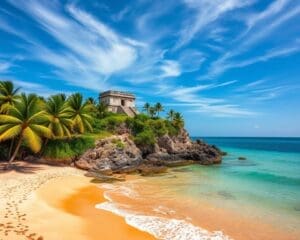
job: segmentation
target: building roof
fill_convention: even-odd
[[[129,92],[119,91],[110,90],[100,93],[100,97],[102,98],[103,97],[113,96],[118,97],[124,97],[128,98],[135,99],[135,95]]]

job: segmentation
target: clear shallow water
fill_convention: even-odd
[[[203,202],[207,202],[217,207],[234,211],[238,214],[265,222],[285,231],[299,233],[300,217],[300,138],[201,138],[211,144],[215,144],[228,154],[221,165],[211,166],[194,165],[185,167],[171,169],[169,174],[141,179],[124,183],[103,185],[107,188],[106,197],[109,201],[96,207],[114,212],[124,217],[129,224],[148,232],[160,239],[228,239],[220,232],[213,233],[205,231],[201,226],[201,221],[205,221],[205,217],[200,215]],[[246,160],[237,160],[241,156],[246,157]]]
[[[249,204],[249,211],[257,208],[259,214],[267,216],[267,215],[275,221],[277,217],[289,219],[292,222],[287,222],[290,228],[297,228],[300,218],[300,138],[202,138],[208,143],[216,145],[228,154],[224,159],[221,165],[208,168],[202,168],[198,166],[191,166],[194,175],[201,174],[210,180],[200,186],[202,187],[191,191],[195,196],[210,193],[219,193],[219,195],[227,196],[229,201],[233,201],[237,206]],[[238,160],[239,156],[246,157],[246,160]]]

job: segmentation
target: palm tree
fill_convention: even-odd
[[[175,111],[172,109],[170,109],[167,115],[167,119],[169,119],[170,121],[174,121],[173,120],[175,116]]]
[[[49,117],[47,123],[48,127],[52,132],[54,137],[65,137],[63,136],[71,137],[72,121],[69,117],[68,113],[70,109],[67,104],[65,100],[65,96],[62,94],[57,94],[59,95],[54,95],[48,98],[46,102],[46,104],[45,109]]]
[[[93,118],[91,114],[92,110],[92,106],[88,102],[84,102],[83,99],[82,95],[79,93],[75,93],[70,96],[68,100],[68,106],[70,107],[68,111],[68,115],[72,120],[72,128],[78,130],[79,133],[83,133],[87,130],[92,131],[93,129],[91,124],[93,120]]]
[[[156,114],[156,109],[154,107],[150,107],[149,110],[149,114],[151,117],[152,119]]]
[[[154,107],[156,111],[157,115],[158,117],[159,115],[159,113],[163,111],[164,111],[164,109],[161,103],[157,102],[159,103],[156,103]]]
[[[100,118],[104,118],[108,110],[108,105],[106,103],[102,102],[101,102],[96,106],[97,112],[97,117]]]
[[[15,103],[17,102],[18,96],[17,94],[20,88],[15,88],[12,82],[10,81],[0,81],[0,113],[6,113],[9,107]]]
[[[9,165],[13,162],[19,151],[21,145],[24,141],[28,147],[35,153],[40,151],[42,144],[42,137],[50,138],[52,134],[51,130],[44,125],[47,118],[47,114],[42,109],[40,101],[35,94],[31,94],[29,95],[23,94],[20,96],[20,100],[8,109],[7,114],[0,114],[0,141],[4,141],[10,139],[17,138],[17,143],[15,149],[12,155],[9,160]]]
[[[149,116],[150,112],[151,111],[149,111],[151,107],[149,103],[145,103],[143,107],[143,110],[146,111],[146,112]]]
[[[95,99],[91,97],[89,97],[88,99],[87,97],[87,101],[89,104],[96,105],[97,104]]]
[[[184,119],[182,115],[180,114],[182,113],[177,112],[174,114],[173,123],[176,127],[182,128],[184,125]]]

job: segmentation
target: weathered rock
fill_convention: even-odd
[[[222,153],[217,147],[209,145],[201,141],[192,142],[188,134],[184,129],[179,132],[178,136],[171,136],[165,135],[157,139],[157,143],[153,146],[145,146],[138,148],[130,138],[128,134],[119,135],[110,137],[97,141],[95,148],[89,150],[78,159],[74,164],[79,168],[95,172],[101,176],[101,181],[106,180],[104,176],[111,175],[114,173],[127,173],[138,172],[144,175],[150,175],[165,172],[168,167],[182,166],[195,163],[206,165],[221,163]],[[107,178],[108,182],[111,178]]]
[[[138,166],[142,160],[141,152],[136,146],[132,140],[126,135],[114,136],[97,141],[95,148],[89,150],[78,159],[75,163],[76,167],[86,170],[91,170],[103,173],[104,174],[115,172],[122,172],[122,168],[125,171],[129,171],[129,168]]]
[[[120,181],[124,181],[126,180],[125,175],[110,175],[110,176],[97,172],[90,171],[85,174],[85,176],[94,178],[93,179],[92,182],[96,183],[107,182]]]
[[[174,137],[172,138],[166,135],[158,139],[158,144],[160,148],[167,150],[164,152],[156,152],[148,155],[147,158],[150,162],[156,163],[159,161],[163,161],[163,165],[170,166],[174,165],[174,166],[182,164],[183,166],[185,161],[191,161],[187,164],[194,162],[205,165],[216,164],[221,163],[222,155],[221,151],[217,147],[209,145],[201,141],[191,142],[186,131],[182,130],[178,137]]]
[[[166,166],[162,166],[146,165],[145,164],[138,167],[138,169],[139,173],[143,176],[151,176],[157,174],[159,174],[167,172],[167,168],[168,169]]]

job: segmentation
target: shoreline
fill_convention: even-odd
[[[143,227],[136,228],[128,224],[124,216],[120,216],[107,209],[97,207],[109,201],[104,196],[107,189],[90,182],[91,178],[85,177],[83,171],[69,167],[57,167],[25,163],[21,163],[28,173],[12,172],[0,174],[1,188],[0,211],[5,213],[0,219],[0,239],[24,239],[24,235],[31,240],[58,239],[96,239],[100,236],[104,239],[138,239],[156,239],[145,231],[139,230]],[[237,239],[298,239],[291,234],[273,228],[269,225],[262,222],[255,222],[250,218],[243,218],[236,213],[202,202],[198,204],[197,211],[178,205],[179,201],[167,206],[192,218],[187,223],[193,224],[191,229],[200,228],[214,234],[214,231],[222,231],[224,235]],[[130,183],[130,181],[142,177],[127,176],[128,181],[123,183]],[[166,219],[173,220],[182,218],[171,215]],[[140,203],[138,207],[144,210],[144,206]],[[124,198],[124,203],[133,203]],[[162,229],[166,225],[159,225]],[[147,217],[152,217],[150,213]]]

